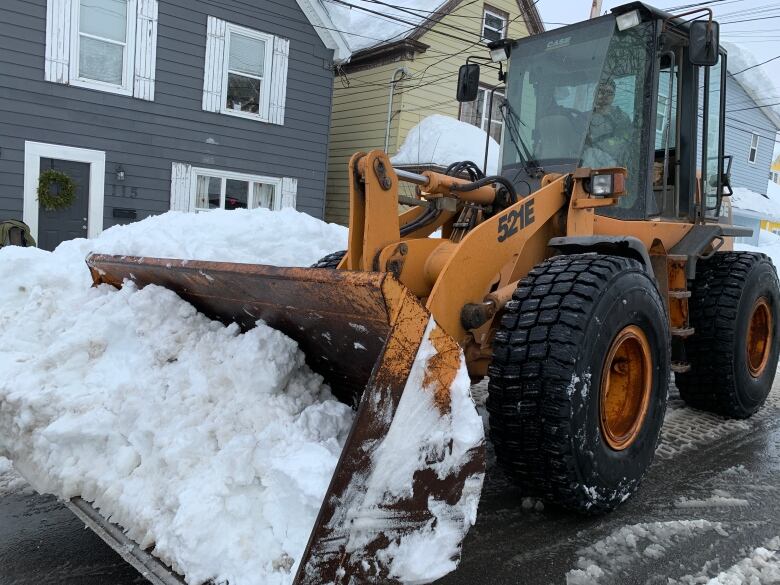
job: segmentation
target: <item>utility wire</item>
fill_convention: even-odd
[[[755,68],[763,65],[770,62],[780,59],[780,55],[777,55],[767,60],[757,64],[750,66],[739,71],[731,74],[733,76],[732,77],[740,74],[744,72]]]

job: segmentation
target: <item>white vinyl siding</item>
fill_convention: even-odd
[[[210,16],[208,20],[203,95],[203,110],[212,112],[238,116],[276,124],[283,126],[289,53],[289,41],[283,38],[238,26]]]
[[[185,163],[173,162],[172,167],[171,194],[171,210],[182,211],[206,211],[214,209],[225,209],[229,210],[245,208],[252,209],[260,207],[276,210],[286,207],[296,208],[297,190],[297,179],[288,177],[278,177],[260,176],[208,168],[199,168]]]
[[[748,163],[755,164],[757,157],[759,141],[759,136],[756,134],[752,134],[751,144],[749,150]]]
[[[44,76],[47,81],[131,96],[146,100],[154,100],[154,88],[157,36],[158,0],[86,0],[47,0],[47,15],[46,55]]]

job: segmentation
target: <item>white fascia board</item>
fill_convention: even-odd
[[[310,22],[326,47],[334,51],[334,64],[343,64],[349,61],[351,55],[351,51],[345,37],[337,28],[331,19],[325,7],[321,4],[320,0],[296,0],[299,6]]]

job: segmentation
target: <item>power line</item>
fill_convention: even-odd
[[[750,66],[739,71],[735,73],[731,73],[732,77],[740,74],[744,72],[755,68],[763,65],[770,62],[780,59],[780,55],[771,58],[767,60],[757,64]]]

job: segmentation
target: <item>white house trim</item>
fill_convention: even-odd
[[[334,64],[343,64],[349,61],[351,53],[348,43],[344,35],[335,24],[331,18],[326,7],[322,4],[322,0],[296,0],[304,14],[312,25],[325,46],[334,51]]]
[[[39,206],[37,198],[37,190],[40,173],[40,158],[47,158],[80,162],[90,164],[90,179],[89,183],[87,237],[97,237],[103,230],[104,202],[105,167],[105,152],[67,146],[25,141],[24,186],[23,220],[30,228],[31,233],[36,240],[38,239],[38,226]]]
[[[190,167],[189,194],[189,210],[196,210],[195,206],[197,186],[197,176],[200,175],[220,178],[221,179],[231,179],[253,183],[272,184],[275,188],[273,210],[279,210],[283,205],[282,201],[283,195],[283,178],[248,174],[203,167]],[[222,181],[221,203],[224,205],[226,182]]]

